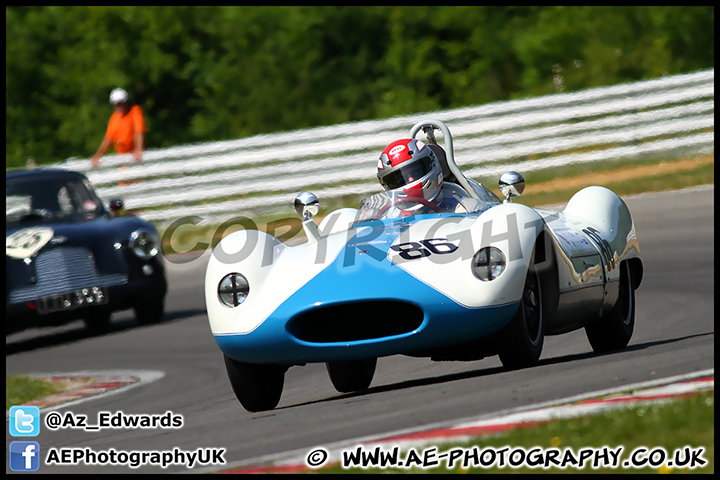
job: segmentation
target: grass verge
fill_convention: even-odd
[[[49,395],[60,392],[64,389],[64,385],[60,383],[47,381],[30,377],[20,376],[6,376],[6,410],[15,405],[20,405],[29,402],[41,399]]]
[[[607,167],[573,175],[563,175],[552,178],[548,178],[543,175],[536,179],[534,175],[527,175],[525,193],[515,201],[534,207],[544,205],[565,203],[580,189],[593,185],[599,185],[610,189],[622,197],[641,193],[666,191],[714,183],[714,156],[703,156],[693,158],[638,165],[625,165],[614,168]],[[493,189],[498,194],[497,189]]]

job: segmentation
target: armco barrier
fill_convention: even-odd
[[[293,198],[302,190],[312,190],[323,201],[349,195],[368,195],[381,190],[374,174],[379,152],[392,141],[407,136],[412,125],[426,117],[445,121],[453,136],[457,163],[466,175],[475,179],[498,175],[507,170],[530,171],[579,163],[714,153],[714,70],[575,92],[441,111],[256,136],[237,140],[183,146],[145,151],[143,164],[135,164],[129,155],[109,155],[103,158],[100,170],[90,170],[89,159],[68,159],[61,166],[87,173],[103,199],[123,197],[127,207],[160,226],[189,215],[197,215],[208,223],[239,215],[250,216],[286,211],[290,215]],[[137,183],[118,184],[131,179],[140,179]]]

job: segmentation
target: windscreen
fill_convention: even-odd
[[[50,176],[46,177],[23,177],[6,179],[6,222],[18,221],[32,219],[55,219],[68,217],[76,215],[84,215],[102,212],[103,208],[101,202],[88,182],[80,177]]]
[[[432,208],[427,205],[427,201],[408,196],[397,190],[378,193],[364,199],[359,208],[354,223],[355,224],[373,220],[380,220],[412,215],[454,213],[455,214],[476,214],[500,202],[487,202],[470,197],[460,186],[446,183]]]

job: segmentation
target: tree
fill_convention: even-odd
[[[657,6],[605,7],[452,7],[318,6],[91,7],[6,7],[6,166],[24,165],[30,156],[38,163],[54,163],[72,156],[87,158],[98,148],[111,113],[107,95],[113,87],[125,87],[146,112],[148,148],[239,138],[258,134],[467,106],[502,100],[576,90],[714,67],[714,7]]]

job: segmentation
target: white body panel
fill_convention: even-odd
[[[469,308],[498,306],[518,301],[535,241],[542,230],[550,232],[554,247],[560,298],[558,308],[560,314],[611,307],[617,295],[618,265],[621,260],[640,256],[630,213],[622,200],[609,190],[601,187],[589,187],[575,194],[563,212],[536,210],[514,202],[495,206],[478,216],[425,216],[422,221],[413,222],[393,240],[386,258],[409,274],[459,304]],[[220,242],[209,263],[206,275],[206,297],[213,334],[245,334],[253,331],[284,301],[335,260],[346,247],[374,246],[375,241],[362,242],[370,227],[348,228],[357,210],[346,208],[331,213],[318,225],[319,239],[291,247],[264,233],[244,230],[229,235]],[[495,246],[503,252],[507,261],[506,271],[493,282],[481,282],[472,273],[470,262],[475,252],[486,246]],[[250,294],[243,304],[235,308],[224,307],[217,299],[217,284],[230,272],[241,272],[250,281]],[[452,253],[405,261],[391,246],[428,239],[447,241],[458,248]],[[587,234],[594,231],[598,241]],[[357,243],[349,243],[356,234]]]
[[[451,254],[404,261],[396,252],[389,253],[389,258],[408,273],[462,305],[469,307],[496,306],[518,301],[522,289],[535,240],[542,226],[542,220],[531,208],[518,204],[503,204],[489,209],[478,218],[466,217],[451,217],[433,221],[429,220],[413,224],[394,244],[425,239],[446,239],[459,248]],[[479,249],[493,245],[504,253],[507,263],[506,269],[501,276],[491,282],[482,282],[475,277],[470,267],[471,258]]]
[[[289,247],[274,237],[261,231],[242,230],[228,235],[219,243],[210,259],[206,273],[205,286],[206,301],[211,328],[214,334],[247,334],[256,328],[284,301],[321,271],[335,258],[345,244],[347,235],[341,233],[322,238],[320,242],[315,244],[307,243],[294,247]],[[250,292],[246,301],[237,307],[231,308],[222,305],[217,296],[217,287],[221,279],[230,272],[240,272],[249,280]],[[325,251],[325,261],[316,261],[319,252]],[[241,254],[242,250],[252,245],[252,250],[249,255]]]

